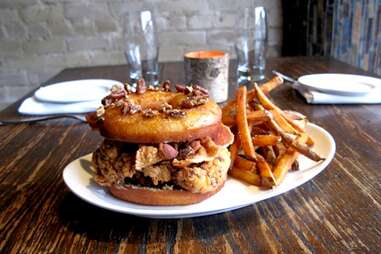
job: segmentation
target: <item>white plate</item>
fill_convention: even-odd
[[[381,79],[366,76],[346,74],[313,74],[299,77],[298,81],[301,85],[305,86],[310,89],[318,91],[324,93],[340,95],[345,96],[361,96],[366,94],[372,91],[377,88],[381,90]]]
[[[41,101],[59,103],[68,103],[88,101],[101,100],[109,91],[112,86],[116,84],[123,85],[121,82],[113,80],[103,79],[84,79],[82,80],[76,80],[57,83],[43,87],[36,90],[34,94],[35,98]]]
[[[316,163],[302,156],[298,159],[300,166],[300,170],[295,172],[288,173],[283,182],[276,188],[269,190],[262,190],[257,187],[248,185],[232,178],[229,178],[220,192],[198,204],[183,206],[149,206],[139,205],[123,201],[113,197],[106,189],[96,184],[92,180],[91,154],[79,158],[67,165],[63,172],[63,178],[66,184],[77,196],[90,203],[103,208],[114,211],[139,216],[153,218],[181,218],[202,216],[215,214],[236,209],[253,204],[259,201],[279,195],[288,191],[310,180],[327,167],[327,166],[333,158],[335,151],[335,144],[334,140],[330,134],[322,128],[310,123],[307,127],[307,131],[315,141],[314,151],[327,159],[319,163]]]

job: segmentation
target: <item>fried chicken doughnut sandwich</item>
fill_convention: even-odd
[[[139,80],[136,89],[129,86],[112,88],[111,93],[102,100],[103,106],[93,113],[87,115],[88,121],[93,128],[98,129],[105,139],[98,149],[94,152],[92,160],[97,172],[95,180],[98,184],[108,187],[112,195],[120,199],[140,204],[151,205],[185,205],[199,202],[218,192],[224,184],[230,164],[230,155],[227,148],[233,141],[233,136],[229,129],[221,123],[221,111],[218,105],[209,99],[207,90],[198,86],[189,86],[175,85],[176,92],[171,92],[171,84],[168,80],[158,88],[146,87],[144,80]]]

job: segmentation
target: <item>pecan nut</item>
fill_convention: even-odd
[[[199,91],[203,94],[205,95],[209,95],[209,94],[208,90],[198,85],[194,85],[192,86],[193,90]]]
[[[137,82],[137,87],[136,91],[138,94],[142,94],[146,92],[147,88],[145,82],[145,80],[143,79],[139,79]]]
[[[122,87],[118,85],[114,85],[111,89],[111,93],[107,96],[103,98],[101,102],[103,106],[107,107],[117,102],[126,98],[127,96],[127,91]]]
[[[135,93],[136,92],[136,88],[134,86],[127,83],[125,83],[124,87],[128,94],[129,93]]]
[[[193,92],[193,87],[191,86],[186,86],[184,93],[187,95],[190,94],[194,93]]]
[[[101,106],[97,108],[96,111],[97,120],[104,120],[104,116],[105,112],[104,106]]]
[[[167,103],[163,103],[161,106],[159,111],[161,112],[165,112],[172,109],[172,105],[171,105]]]
[[[179,160],[183,160],[187,158],[189,156],[195,153],[195,150],[188,144],[187,146],[179,150],[178,158]]]
[[[169,116],[175,118],[181,118],[185,116],[186,114],[187,113],[178,109],[169,109],[171,110],[166,110],[165,113]]]
[[[168,80],[167,80],[162,83],[162,87],[163,91],[170,91],[171,87],[171,82]]]
[[[192,108],[207,103],[208,99],[207,97],[201,96],[192,96],[187,98],[181,102],[181,108]]]
[[[141,106],[137,104],[131,104],[130,102],[129,106],[130,106],[129,112],[130,114],[134,114],[140,111],[141,111]]]
[[[123,115],[125,115],[129,113],[130,109],[130,103],[126,101],[126,102],[123,103],[122,107],[122,111]]]
[[[178,156],[178,151],[172,146],[168,144],[162,143],[160,143],[159,146],[159,150],[161,154],[162,157],[166,160],[170,160],[176,158],[177,154]]]
[[[159,113],[157,110],[150,109],[146,109],[141,112],[143,112],[143,116],[147,118],[151,118],[155,116]]]
[[[186,87],[185,86],[180,84],[176,84],[175,87],[177,92],[185,93],[184,92],[186,91]]]

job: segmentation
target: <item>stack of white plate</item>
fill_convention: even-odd
[[[123,85],[121,82],[113,80],[103,79],[84,79],[82,80],[76,80],[57,83],[39,88],[35,92],[33,96],[28,98],[23,101],[18,110],[20,114],[37,115],[55,114],[66,113],[84,113],[94,111],[101,104],[101,100],[109,91],[113,85]]]
[[[315,104],[372,104],[381,103],[381,79],[367,76],[344,74],[337,74],[326,73],[322,74],[316,74],[301,76],[295,85],[295,88],[304,96],[308,103]]]

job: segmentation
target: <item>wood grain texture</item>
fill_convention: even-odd
[[[281,108],[295,110],[307,115],[311,121],[327,129],[334,137],[337,143],[337,154],[326,170],[311,181],[285,194],[238,210],[217,215],[190,219],[161,220],[140,218],[104,210],[91,205],[79,199],[67,189],[62,179],[62,171],[66,164],[78,157],[93,151],[103,138],[84,124],[68,119],[28,125],[0,126],[0,253],[351,253],[379,253],[381,245],[381,172],[380,168],[381,142],[381,105],[309,105],[294,91],[287,87],[280,87],[271,93],[272,98]],[[324,72],[365,73],[338,61],[322,58],[282,58],[269,60],[269,70],[275,69],[295,77],[304,74]],[[127,72],[124,66],[67,69],[52,79],[48,83],[59,81],[83,78],[110,78],[124,81]],[[179,63],[165,63],[162,67],[162,79],[170,79],[174,82],[180,82],[184,80],[183,65]],[[17,103],[0,113],[1,118],[16,117]],[[235,87],[231,84],[230,91],[231,96]]]

